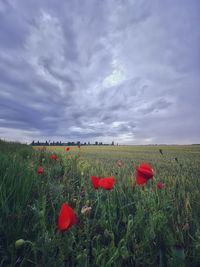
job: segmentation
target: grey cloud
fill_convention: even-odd
[[[200,33],[196,26],[200,21],[198,1],[194,0],[189,3],[185,0],[173,2],[167,1],[159,2],[113,0],[109,1],[73,1],[60,1],[59,5],[53,0],[44,1],[34,0],[27,1],[21,0],[16,3],[12,1],[5,0],[0,3],[0,21],[1,25],[0,46],[0,137],[16,138],[22,140],[50,138],[48,139],[92,141],[110,141],[114,139],[119,142],[131,144],[144,143],[171,143],[198,142],[199,122],[199,67],[199,55]]]

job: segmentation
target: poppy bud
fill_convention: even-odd
[[[22,247],[24,245],[25,241],[22,239],[18,239],[15,243],[15,248],[18,249]]]
[[[160,189],[158,190],[163,189],[164,185],[163,183],[159,182],[157,184],[157,189]]]
[[[37,171],[38,173],[39,174],[44,175],[44,171],[42,166],[39,166]]]

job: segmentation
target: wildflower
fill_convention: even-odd
[[[160,182],[158,182],[157,185],[157,189],[163,189],[164,188],[164,184]]]
[[[68,147],[67,146],[66,151],[69,151],[71,149]]]
[[[57,156],[55,154],[51,154],[53,155],[50,155],[50,159],[55,160],[57,160]]]
[[[106,177],[108,178],[103,178],[99,180],[99,186],[105,189],[105,190],[109,190],[113,188],[115,181],[114,177]]]
[[[76,214],[75,214],[73,209],[66,203],[64,203],[61,208],[61,209],[58,220],[57,225],[59,230],[61,231],[65,231],[67,230],[75,224],[77,223],[77,219]]]
[[[153,178],[153,171],[150,165],[145,163],[143,163],[137,168],[136,173],[136,183],[139,185],[146,184],[148,180]]]
[[[112,189],[115,183],[115,178],[112,176],[113,177],[99,178],[95,176],[92,176],[91,178],[93,186],[95,189],[102,188],[106,190],[108,190]]]
[[[78,145],[79,150],[80,149],[80,145]]]
[[[91,176],[92,183],[94,188],[97,189],[99,188],[99,178],[95,176]]]
[[[86,215],[90,213],[92,208],[87,206],[83,206],[81,210],[82,215],[83,214],[87,214]]]
[[[116,164],[118,167],[122,167],[124,164],[125,163],[121,160],[117,160],[116,163]]]
[[[39,174],[43,175],[44,173],[43,167],[41,166],[39,166],[37,170],[38,174]]]
[[[80,157],[80,153],[78,153],[78,157]]]

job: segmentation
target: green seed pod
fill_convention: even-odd
[[[129,220],[128,223],[128,229],[130,230],[133,226],[133,220]]]
[[[122,246],[120,249],[120,254],[122,257],[122,258],[126,260],[127,258],[128,260],[129,254],[129,253],[126,246]]]
[[[25,241],[22,239],[18,239],[15,243],[15,248],[18,249],[22,247],[24,245]]]

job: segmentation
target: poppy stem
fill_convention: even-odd
[[[35,266],[39,266],[37,264],[37,257],[36,248],[34,243],[28,240],[27,241],[26,239],[25,244],[30,244],[32,248],[33,254],[34,256]]]
[[[120,209],[122,209],[126,207],[131,206],[133,204],[135,204],[135,202],[130,202],[130,203],[121,207]]]
[[[108,210],[109,220],[110,230],[112,230],[112,225],[111,221],[112,221],[111,217],[111,213],[110,210],[111,212],[110,198],[110,194],[108,194]]]
[[[96,216],[97,212],[99,208],[100,200],[102,193],[101,191],[100,194],[98,189],[97,192],[97,198],[95,202],[94,203],[98,202],[97,203],[96,210],[95,209],[94,219]]]

